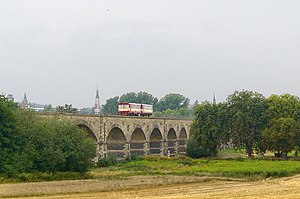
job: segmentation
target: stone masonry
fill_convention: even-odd
[[[111,155],[120,158],[124,158],[127,156],[140,156],[147,155],[172,156],[185,155],[186,151],[186,142],[190,135],[190,126],[193,120],[183,119],[155,118],[149,117],[135,117],[113,116],[81,115],[73,114],[39,114],[43,117],[61,117],[68,118],[75,122],[80,127],[86,130],[93,139],[97,145],[97,158],[103,158]]]

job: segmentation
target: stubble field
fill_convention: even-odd
[[[184,157],[179,158],[146,157],[141,160],[126,162],[109,167],[97,168],[92,169],[89,173],[95,179],[81,180],[68,180],[44,182],[29,182],[31,179],[31,175],[23,175],[24,183],[12,183],[0,184],[0,198],[23,198],[27,197],[34,198],[99,198],[114,199],[137,198],[151,199],[158,198],[176,198],[185,199],[210,198],[300,198],[300,160],[247,159],[243,158],[229,159],[202,159],[196,160]]]
[[[137,198],[151,199],[158,198],[162,199],[169,198],[193,199],[200,198],[246,198],[250,199],[259,198],[300,198],[300,174],[296,176],[270,180],[250,181],[243,181],[220,178],[172,176],[138,176],[117,180],[90,180],[68,181],[46,182],[11,184],[4,184],[0,185],[0,198],[22,198],[26,197],[35,198],[99,198],[114,199]]]

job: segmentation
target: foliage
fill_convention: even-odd
[[[298,97],[288,94],[285,94],[281,95],[272,95],[267,99],[268,107],[267,113],[268,117],[272,119],[287,118],[292,118],[296,121],[300,119],[300,101]]]
[[[20,148],[19,150],[20,145],[18,141],[19,141],[19,135],[17,131],[16,130],[15,119],[16,121],[16,114],[15,112],[17,108],[17,105],[11,101],[8,100],[5,96],[1,95],[0,96],[0,173],[5,173],[9,175],[12,175],[15,171],[14,161],[18,160],[15,154],[19,152]]]
[[[195,141],[189,142],[188,149],[188,153],[191,157],[212,156],[216,156],[217,152],[218,152],[218,148],[221,144],[228,136],[226,135],[228,131],[227,126],[228,126],[226,122],[228,118],[226,116],[227,105],[221,103],[217,104],[208,102],[206,101],[196,107],[195,115],[195,119],[192,125],[191,132],[192,134],[191,139]],[[196,152],[201,153],[196,156]]]
[[[206,149],[208,148],[203,147],[197,140],[192,138],[193,139],[188,140],[187,143],[187,155],[190,157],[195,158],[208,157],[210,154],[208,150]]]
[[[156,117],[160,117],[177,118],[193,118],[194,114],[193,116],[193,110],[188,108],[181,108],[177,110],[166,109],[168,110],[162,111],[158,111],[154,112],[153,116]]]
[[[156,108],[157,111],[164,111],[169,109],[172,110],[178,110],[183,108],[183,109],[188,107],[190,100],[184,96],[179,94],[169,93],[171,94],[168,94],[161,99],[159,101]]]
[[[146,157],[142,160],[138,161],[125,162],[108,168],[101,168],[97,170],[97,177],[101,177],[103,178],[108,177],[112,178],[117,176],[122,177],[137,175],[167,175],[200,176],[218,176],[239,178],[250,179],[248,180],[265,179],[271,177],[279,177],[288,176],[300,173],[300,161],[295,161],[279,160],[249,159],[240,158],[236,159],[225,159],[221,160],[217,159],[194,159],[183,157],[173,158],[150,156],[151,157]]]
[[[45,105],[44,108],[44,110],[42,111],[47,112],[53,112],[53,109],[51,104],[47,105]]]
[[[139,103],[147,104],[151,104],[155,107],[158,101],[158,99],[151,94],[148,94],[150,93],[140,91],[140,93],[139,91],[136,95],[136,101]],[[121,97],[120,100],[122,97],[121,95]]]
[[[78,112],[77,108],[73,108],[72,105],[73,104],[66,104],[63,106],[58,105],[56,108],[56,112],[61,114],[64,113],[78,113]]]
[[[123,102],[136,103],[136,93],[134,92],[129,92],[124,94],[119,98],[120,100],[118,101]]]
[[[117,96],[106,100],[106,104],[101,106],[103,107],[101,109],[102,114],[107,115],[117,115],[118,113],[118,105],[119,97]]]
[[[91,167],[91,160],[95,155],[95,148],[94,141],[88,138],[85,132],[83,132],[74,124],[70,121],[62,119],[45,119],[39,118],[35,112],[30,110],[18,109],[16,105],[4,98],[0,98],[0,137],[0,154],[0,174],[10,177],[16,177],[19,173],[26,172],[63,172],[67,171],[76,172],[85,172]]]
[[[281,118],[277,119],[273,119],[271,123],[268,128],[265,129],[262,135],[262,145],[269,150],[273,151],[277,151],[277,156],[282,157],[280,156],[284,156],[287,158],[288,151],[289,152],[291,152],[296,144],[295,142],[298,132],[297,124],[295,120],[292,118]]]
[[[50,181],[69,180],[75,180],[88,179],[92,179],[93,177],[92,175],[88,173],[72,172],[57,172],[53,173],[45,172],[33,172],[31,173],[21,173],[17,174],[14,178],[6,179],[6,181],[11,182],[31,182],[46,181]]]
[[[232,120],[230,129],[231,131],[231,137],[236,147],[241,148],[245,147],[247,153],[249,157],[253,155],[253,150],[259,148],[259,143],[261,134],[268,122],[266,114],[267,107],[267,103],[265,97],[260,93],[244,90],[242,91],[237,91],[228,97],[227,101],[231,115]]]
[[[92,108],[87,107],[85,108],[81,108],[79,111],[80,114],[94,114],[94,109]]]
[[[150,93],[139,91],[141,92],[135,93],[136,92],[131,92],[124,94],[121,96],[119,101],[122,102],[136,103],[147,104],[151,104],[155,106],[158,101],[158,99],[151,94],[148,94]]]
[[[106,102],[102,107],[102,113],[105,115],[118,115],[118,102],[140,103],[145,104],[152,104],[154,111],[154,117],[162,117],[185,118],[191,118],[193,115],[193,109],[188,109],[189,99],[179,94],[168,94],[158,102],[158,99],[151,94],[141,91],[137,93],[133,92],[126,93],[120,96],[122,97],[117,96],[109,99]]]
[[[97,165],[99,167],[106,167],[113,166],[117,164],[117,158],[114,156],[109,156],[98,160]]]
[[[91,160],[95,155],[95,150],[94,141],[89,138],[86,134],[70,121],[66,120],[49,119],[45,120],[35,118],[32,122],[32,118],[26,118],[27,114],[24,114],[22,124],[31,123],[22,129],[26,137],[26,144],[24,148],[25,153],[27,156],[29,164],[25,171],[34,171],[49,172],[66,171],[85,172],[91,167]]]
[[[275,155],[280,157],[283,156],[287,157],[288,152],[295,148],[297,149],[300,144],[300,101],[298,97],[288,94],[281,95],[271,95],[267,100],[268,105],[267,114],[270,120],[268,127],[264,132],[261,146],[263,150],[268,150],[272,151],[277,152]],[[299,152],[296,150],[295,155]]]

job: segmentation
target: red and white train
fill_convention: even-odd
[[[133,103],[123,102],[119,102],[118,107],[118,111],[119,115],[126,116],[148,116],[148,117],[153,114],[153,105],[145,104]]]

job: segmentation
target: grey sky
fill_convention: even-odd
[[[93,106],[96,88],[98,83],[102,104],[108,98],[128,92],[146,91],[160,98],[169,93],[173,92],[182,94],[194,101],[211,100],[214,92],[218,100],[222,101],[236,90],[247,89],[256,91],[266,95],[288,93],[300,96],[300,0],[294,0],[147,0],[47,0],[0,0],[0,92],[12,93],[19,102],[26,91],[29,102],[50,103],[54,105],[70,103],[79,108]]]

